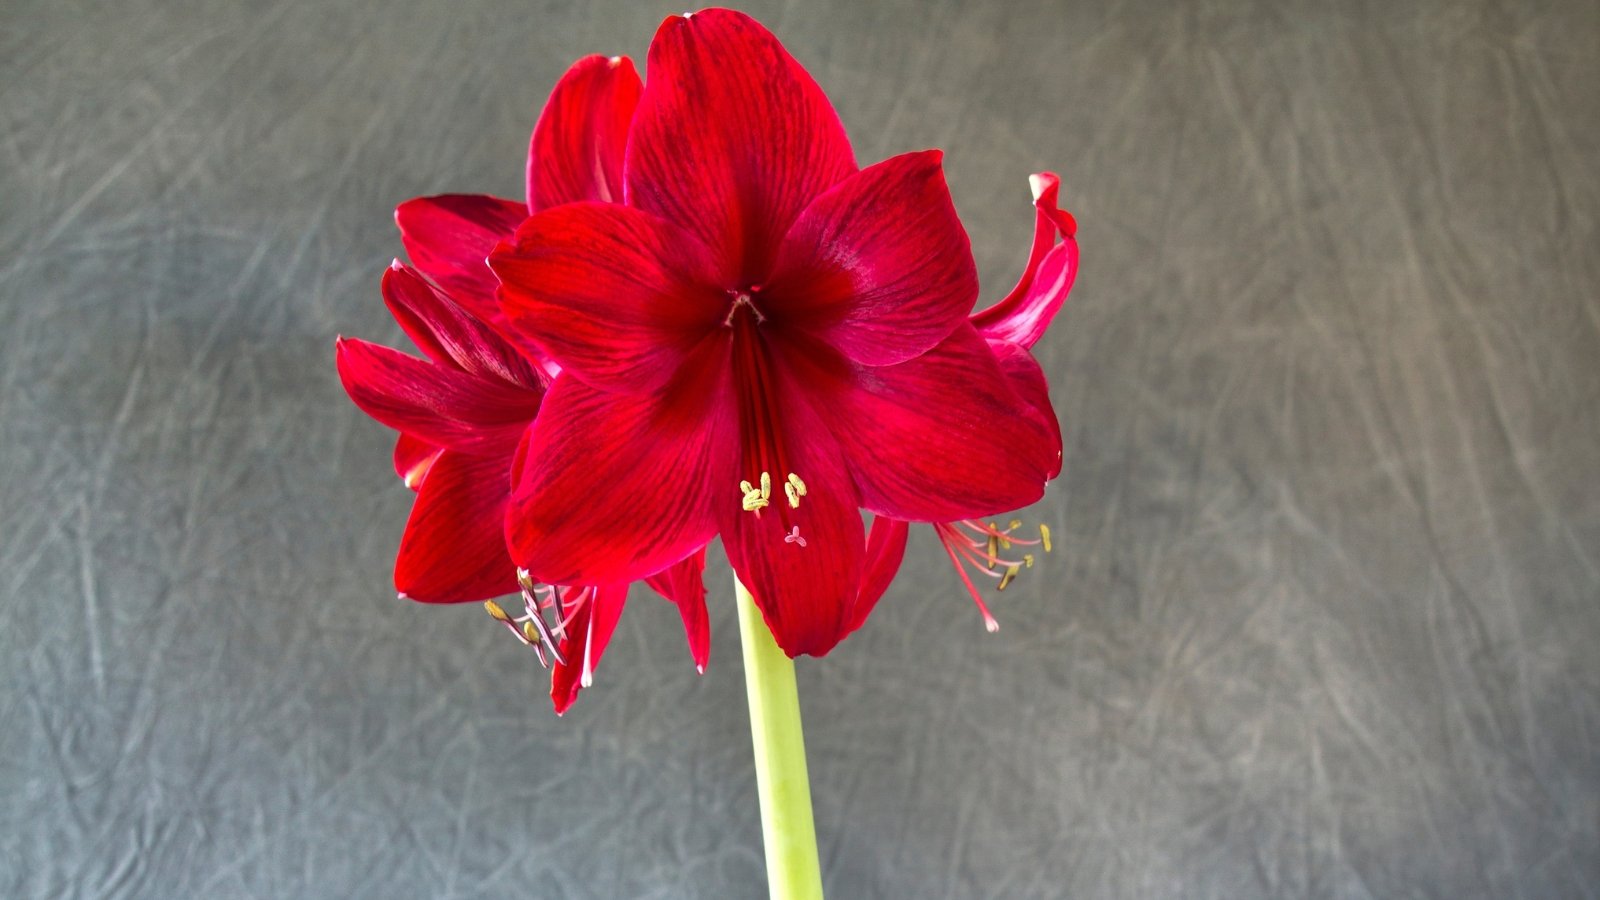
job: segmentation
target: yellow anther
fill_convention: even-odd
[[[760,495],[763,500],[770,499],[771,483],[771,479],[768,472],[763,471],[760,476]]]
[[[1021,566],[1013,565],[1008,567],[1005,573],[1002,577],[996,589],[1003,592],[1020,571]]]
[[[1007,531],[1014,530],[1020,528],[1022,524],[1021,520],[1014,519],[1009,522]]]
[[[1029,553],[1024,555],[1025,568],[1032,568],[1035,560],[1033,554]]]
[[[540,644],[541,638],[536,628],[531,621],[523,621],[521,632],[526,642],[530,644]]]
[[[998,554],[998,549],[999,540],[994,534],[990,534],[987,539],[986,556],[985,564],[988,569],[993,570]]]
[[[757,511],[768,506],[770,502],[761,496],[760,492],[756,490],[752,490],[744,495],[742,499],[742,508],[746,511]]]
[[[488,614],[497,620],[503,622],[511,622],[510,617],[498,603],[491,599],[485,601],[483,605]]]
[[[793,484],[786,482],[784,486],[785,493],[789,503],[792,508],[797,508],[799,504],[799,499],[800,495]]]
[[[800,478],[797,474],[790,472],[787,477],[787,482],[794,487],[795,493],[799,496],[806,496],[807,490],[805,483]]]
[[[740,489],[743,494],[749,494],[752,492],[760,493],[748,480],[741,480],[739,485]]]
[[[1052,550],[1050,530],[1047,525],[1041,523],[1039,527],[1042,542],[1044,550],[1048,553]]]

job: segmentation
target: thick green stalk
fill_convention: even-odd
[[[735,579],[740,627],[770,894],[771,900],[819,900],[823,897],[794,665],[777,645],[750,593]]]

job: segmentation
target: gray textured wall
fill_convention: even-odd
[[[1026,174],[1054,167],[1082,224],[1083,272],[1070,307],[1040,351],[1068,437],[1066,475],[1032,514],[1055,524],[1059,552],[997,602],[1004,629],[989,637],[926,532],[868,628],[801,672],[826,878],[833,897],[1596,897],[1600,865],[1600,11],[1594,3],[837,3],[751,4],[833,96],[863,160],[940,145],[991,296],[1014,277],[1030,229]],[[388,569],[410,499],[388,470],[389,434],[348,404],[332,371],[333,334],[399,339],[376,294],[380,272],[399,247],[389,213],[400,199],[453,189],[515,195],[532,114],[569,60],[594,50],[641,57],[667,5],[546,2],[3,2],[0,27],[0,895],[178,897],[758,897],[763,867],[727,569],[715,567],[713,667],[695,678],[670,608],[639,593],[594,687],[564,721],[550,715],[535,662],[475,608],[424,608],[395,601]]]

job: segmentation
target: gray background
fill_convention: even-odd
[[[916,534],[906,569],[862,634],[800,669],[826,881],[833,897],[1593,897],[1600,893],[1600,12],[1591,4],[841,3],[751,4],[832,95],[864,161],[940,145],[991,298],[1015,277],[1030,230],[1026,174],[1056,168],[1082,225],[1083,273],[1068,309],[1039,349],[1068,438],[1066,475],[1028,516],[1054,524],[1058,553],[996,602],[1004,630],[988,636],[926,529]],[[593,688],[563,721],[551,715],[535,661],[475,608],[428,608],[395,601],[389,567],[411,497],[389,472],[390,436],[343,397],[331,361],[336,332],[397,342],[376,286],[399,243],[389,215],[399,200],[443,190],[517,194],[533,114],[570,59],[591,51],[642,55],[668,5],[543,2],[4,2],[0,58],[0,897],[758,897],[764,877],[737,642],[725,565],[712,568],[715,645],[710,672],[696,678],[671,608],[640,590]]]

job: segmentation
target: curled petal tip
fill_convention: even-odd
[[[405,265],[397,258],[391,259],[390,269],[394,271],[403,271]]]
[[[1034,174],[1029,176],[1029,182],[1033,198],[1035,201],[1039,200],[1048,186],[1048,182],[1043,174]]]

